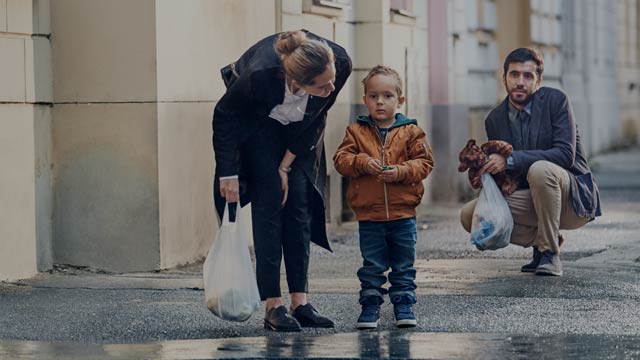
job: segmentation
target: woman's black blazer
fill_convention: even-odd
[[[241,184],[241,205],[247,204],[250,200],[242,174],[242,148],[251,134],[257,129],[261,122],[267,119],[272,109],[284,101],[285,78],[280,59],[274,48],[275,42],[280,34],[275,34],[259,41],[245,52],[235,64],[235,68],[239,76],[229,87],[226,92],[216,105],[213,116],[213,142],[216,164],[216,178],[233,175],[239,175]],[[324,190],[326,179],[326,165],[323,138],[327,114],[350,75],[352,67],[351,61],[344,48],[328,40],[307,32],[308,37],[323,40],[332,48],[335,56],[336,78],[334,85],[336,89],[326,98],[310,96],[303,121],[289,124],[288,129],[289,137],[287,148],[296,155],[296,165],[302,167],[316,189],[318,198],[315,202],[312,226],[313,241],[329,250],[329,245],[326,239],[324,205]],[[217,211],[221,214],[220,203],[224,206],[224,200],[216,199]],[[215,189],[215,196],[219,197],[219,190]]]

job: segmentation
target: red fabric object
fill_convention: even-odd
[[[481,146],[478,146],[475,139],[470,139],[461,151],[459,155],[459,163],[458,171],[463,172],[468,171],[469,181],[473,189],[479,189],[482,185],[481,177],[479,173],[480,168],[487,162],[490,155],[495,153],[507,157],[511,154],[513,150],[511,145],[503,141],[497,140],[488,141]],[[504,195],[507,196],[516,191],[518,183],[514,175],[505,170],[493,175],[494,179]]]

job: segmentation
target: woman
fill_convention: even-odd
[[[234,65],[235,80],[228,84],[228,89],[216,106],[213,118],[213,144],[216,161],[215,192],[218,214],[222,214],[225,202],[252,203],[252,217],[257,279],[261,299],[266,302],[265,328],[277,331],[299,331],[303,327],[334,327],[333,321],[319,314],[307,300],[307,277],[310,240],[331,251],[326,235],[323,197],[326,173],[323,138],[327,112],[332,105],[351,72],[351,61],[345,50],[336,44],[306,31],[302,30],[277,34],[263,39],[246,51]],[[283,255],[291,301],[290,312],[282,303],[280,287],[280,266]]]

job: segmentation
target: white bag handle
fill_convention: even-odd
[[[229,218],[229,203],[225,202],[223,217],[222,221],[221,226],[228,226],[228,227],[230,231],[235,233],[236,230],[239,225],[241,217],[240,214],[241,207],[239,203],[235,203],[237,204],[236,208],[235,221],[231,222]]]

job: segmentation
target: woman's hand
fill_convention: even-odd
[[[278,173],[280,177],[281,181],[281,189],[283,193],[284,194],[282,203],[281,204],[283,208],[287,200],[288,194],[288,173],[290,170],[290,168],[286,169],[281,167],[278,169]]]
[[[396,165],[386,170],[383,170],[378,177],[381,180],[385,182],[394,182],[398,180],[399,174],[399,170]]]
[[[234,179],[228,179],[220,180],[220,192],[221,196],[225,198],[228,203],[239,202],[239,182],[237,178]]]
[[[291,170],[291,166],[296,157],[297,156],[287,149],[283,158],[280,163],[278,170],[278,173],[281,179],[281,189],[284,195],[283,197],[282,206],[284,206],[287,200],[288,194],[288,174]]]
[[[382,162],[378,159],[373,158],[369,159],[365,167],[365,171],[369,174],[373,175],[378,174],[382,171]]]

